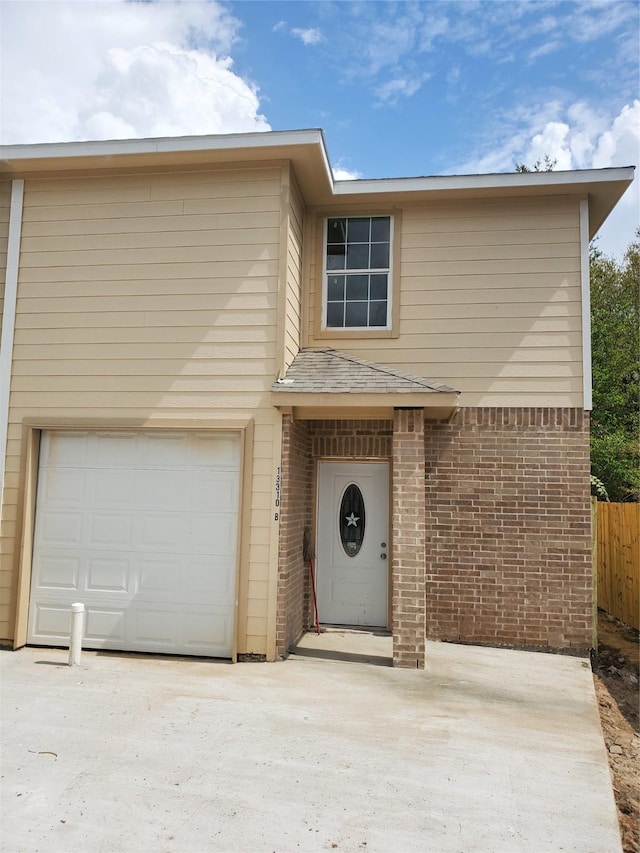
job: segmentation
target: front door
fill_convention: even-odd
[[[388,563],[388,464],[384,462],[320,462],[318,476],[317,551],[317,586],[319,621],[326,624],[387,627]]]

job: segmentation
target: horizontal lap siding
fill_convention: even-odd
[[[7,461],[7,502],[0,568],[0,584],[11,587],[16,544],[13,540],[21,472],[21,422],[26,418],[132,418],[144,425],[167,417],[189,424],[190,420],[253,417],[255,421],[248,605],[245,625],[239,625],[240,652],[265,654],[269,573],[270,491],[274,415],[268,395],[275,373],[277,290],[280,210],[280,168],[26,181]],[[12,601],[5,596],[0,614],[0,637],[10,638],[13,627]]]
[[[287,249],[286,295],[284,341],[285,351],[285,369],[289,367],[300,347],[301,329],[301,307],[303,232],[304,204],[293,176],[290,188]]]
[[[537,199],[414,205],[403,208],[401,228],[399,339],[341,338],[337,335],[314,340],[313,312],[321,285],[316,263],[313,272],[310,320],[311,344],[331,346],[451,385],[462,392],[460,404],[475,406],[582,406],[582,361],[579,202],[561,198],[542,201]]]

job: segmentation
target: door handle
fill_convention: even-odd
[[[386,560],[387,556],[387,554],[385,553],[381,553],[380,557],[382,558],[380,559]]]

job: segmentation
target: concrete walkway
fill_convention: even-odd
[[[621,850],[608,766],[588,663],[584,659],[429,643],[427,672],[402,671],[385,666],[387,638],[366,638],[337,631],[323,638],[309,637],[286,663],[232,665],[202,660],[84,653],[80,668],[67,668],[65,651],[34,649],[1,653],[2,772],[0,841],[3,853],[141,853],[337,851],[467,853],[617,853]],[[370,663],[330,659],[334,655],[370,656]]]

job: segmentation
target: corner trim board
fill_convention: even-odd
[[[0,518],[3,504],[4,483],[9,413],[9,405],[17,296],[22,218],[24,194],[24,179],[12,180],[7,251],[4,300],[2,323],[2,336],[0,342]]]
[[[589,206],[588,199],[581,199],[580,204],[580,250],[582,317],[582,345],[583,367],[583,409],[589,412],[592,408],[592,373],[590,291],[589,246]]]

